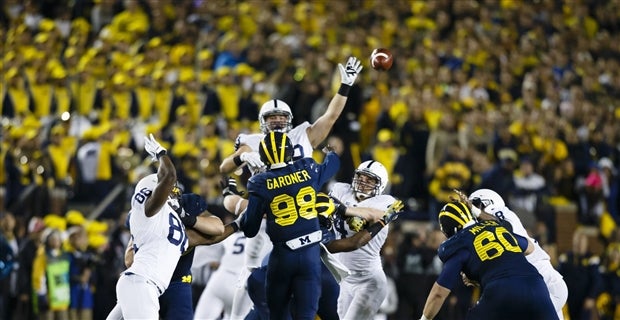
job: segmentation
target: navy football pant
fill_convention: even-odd
[[[160,308],[159,313],[162,319],[169,320],[180,320],[193,319],[192,290],[191,283],[176,281],[171,281],[168,287],[165,291],[159,298]]]
[[[291,310],[295,319],[301,319],[314,320],[317,313],[319,299],[321,292],[321,272],[320,247],[317,243],[296,250],[292,250],[282,244],[274,244],[269,260],[267,270],[266,296],[270,314],[270,319],[286,319],[290,316],[289,312],[292,296],[295,296],[295,304]]]
[[[495,280],[486,285],[479,300],[477,305],[470,309],[466,319],[472,319],[481,320],[486,319],[521,320],[525,319],[532,320],[557,320],[558,316],[549,295],[546,285],[541,276],[525,276]]]
[[[337,304],[338,298],[340,291],[340,287],[338,283],[327,267],[321,262],[321,276],[322,280],[321,285],[321,295],[319,301],[318,311],[318,315],[321,320],[338,320],[339,318],[337,311]]]

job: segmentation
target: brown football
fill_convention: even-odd
[[[370,59],[371,67],[376,70],[380,70],[384,71],[388,70],[392,67],[393,61],[393,55],[388,49],[384,48],[376,48],[371,54]]]

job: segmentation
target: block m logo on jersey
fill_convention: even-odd
[[[305,236],[297,239],[300,241],[300,246],[304,246],[311,243],[310,236],[308,235]]]
[[[296,239],[292,239],[286,242],[287,245],[290,249],[295,250],[299,248],[304,247],[311,244],[319,242],[322,238],[322,234],[321,230],[317,230],[317,231],[301,236]]]

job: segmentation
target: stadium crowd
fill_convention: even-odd
[[[496,190],[519,215],[530,232],[544,245],[570,288],[566,311],[573,320],[596,314],[602,320],[620,317],[620,234],[615,226],[620,220],[619,184],[620,136],[620,1],[527,1],[497,0],[461,1],[387,1],[185,0],[4,0],[0,9],[0,140],[0,197],[1,209],[0,319],[24,319],[38,315],[102,319],[115,304],[114,284],[124,267],[123,256],[129,235],[124,225],[128,198],[138,177],[155,169],[144,161],[144,135],[151,133],[171,152],[184,190],[205,196],[214,214],[228,215],[221,207],[220,161],[234,151],[234,138],[241,132],[258,132],[258,107],[271,98],[279,98],[292,106],[294,124],[320,117],[339,85],[334,65],[352,55],[364,61],[364,68],[328,141],[341,155],[342,166],[334,181],[350,182],[356,165],[367,159],[379,160],[389,171],[388,193],[406,202],[408,211],[394,224],[383,250],[384,270],[396,283],[398,307],[386,312],[389,319],[409,319],[420,316],[426,295],[441,268],[435,252],[444,238],[437,228],[437,213],[457,188],[467,193],[481,187]],[[572,250],[557,251],[557,207],[575,207],[580,227],[575,229]],[[463,286],[442,310],[440,319],[460,319],[478,293]],[[389,48],[396,60],[388,72],[372,70],[366,57],[377,47]],[[605,250],[593,253],[585,230],[594,229]],[[45,281],[44,272],[70,272],[69,283]]]

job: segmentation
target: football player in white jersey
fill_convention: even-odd
[[[350,270],[350,275],[340,283],[340,293],[338,299],[338,314],[341,319],[373,319],[387,295],[387,283],[386,276],[383,270],[380,251],[388,235],[388,225],[377,233],[365,246],[350,252],[336,253],[338,260]],[[330,196],[350,209],[359,208],[372,208],[383,212],[397,200],[392,196],[382,194],[388,183],[388,176],[387,171],[381,163],[373,160],[363,162],[356,168],[352,184],[342,183],[335,183],[330,190]],[[349,218],[335,222],[336,236],[341,239],[351,236],[362,229],[365,223],[364,221],[356,218]]]
[[[332,127],[344,109],[350,89],[362,69],[361,61],[354,57],[349,57],[345,65],[338,64],[341,80],[341,86],[337,93],[330,102],[325,113],[312,124],[305,122],[292,129],[292,123],[293,115],[290,107],[283,101],[276,99],[269,100],[261,106],[259,113],[259,122],[262,133],[250,134],[240,134],[237,138],[235,144],[236,152],[223,160],[220,166],[220,173],[229,174],[246,164],[253,174],[261,170],[264,166],[258,153],[260,142],[266,133],[273,131],[285,132],[293,144],[294,150],[293,160],[312,156],[313,150],[323,142],[330,132]],[[229,211],[237,215],[244,211],[247,205],[247,200],[238,195],[229,195],[224,198],[224,207]],[[270,252],[259,246],[270,244],[264,231],[266,228],[262,227],[256,237],[247,240],[247,252]],[[264,256],[256,256],[247,258],[246,270],[240,277],[240,290],[245,290],[245,283],[252,268],[260,266]],[[235,302],[233,308],[233,314],[242,314],[250,309],[246,306],[240,306]],[[238,293],[237,296],[243,296],[245,293]]]
[[[224,315],[223,319],[231,319],[231,311],[235,287],[229,284],[236,283],[243,268],[239,268],[244,264],[244,255],[246,239],[243,232],[239,231],[233,234],[218,244],[221,251],[220,265],[210,278],[198,301],[194,315],[194,319],[218,319],[223,311]]]
[[[564,319],[562,309],[567,300],[568,294],[567,286],[562,276],[552,265],[549,256],[539,244],[536,240],[530,237],[516,213],[509,209],[500,195],[494,191],[489,189],[480,189],[475,191],[467,198],[464,194],[457,192],[460,198],[468,200],[472,209],[472,213],[480,220],[484,220],[497,219],[509,222],[512,227],[512,232],[516,234],[530,239],[534,246],[534,251],[525,257],[538,271],[542,275],[547,286],[552,301],[558,315],[559,319]]]
[[[181,255],[188,247],[188,240],[181,219],[167,201],[172,192],[176,182],[176,175],[175,168],[165,149],[151,136],[145,139],[145,149],[154,159],[160,161],[157,173],[146,176],[138,182],[131,200],[130,221],[132,237],[135,253],[133,264],[119,278],[116,288],[118,302],[121,308],[124,319],[159,319],[159,305],[158,298],[167,288],[174,270]]]

